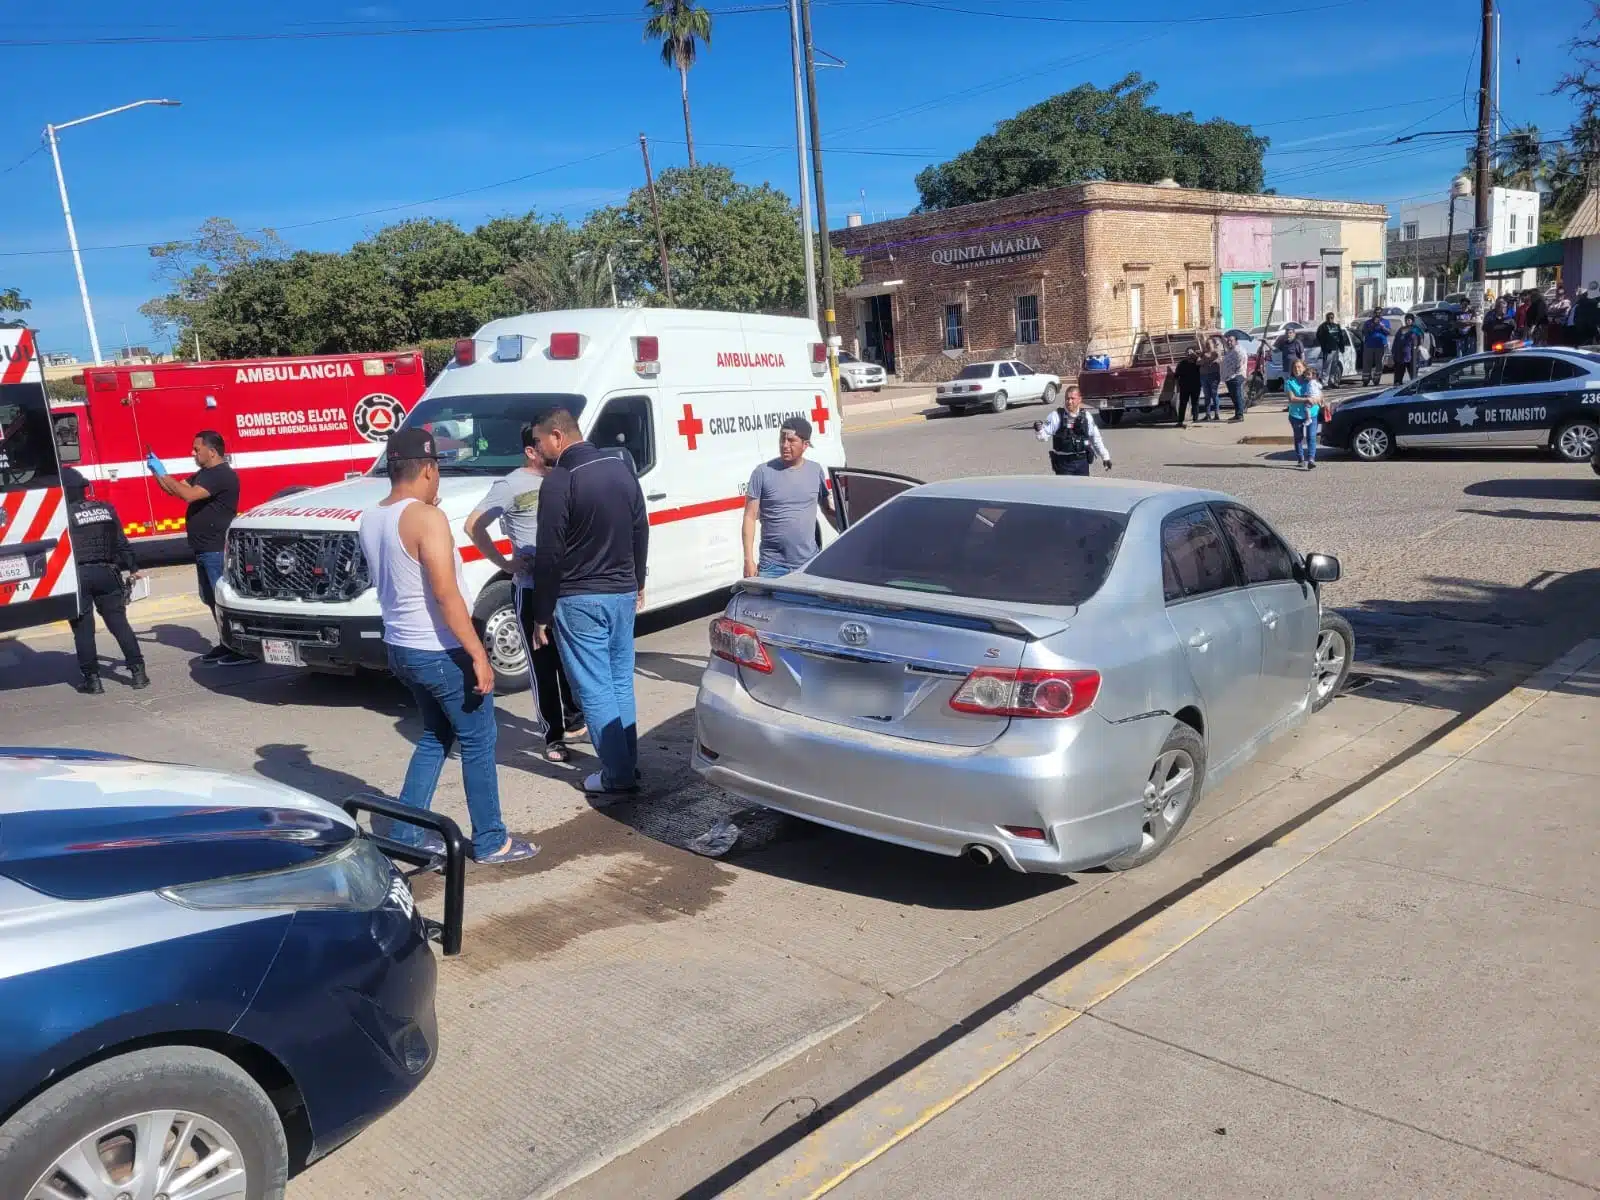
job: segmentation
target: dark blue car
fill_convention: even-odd
[[[437,1048],[432,927],[417,911],[407,879],[384,852],[395,847],[362,833],[350,813],[269,780],[73,751],[0,749],[0,1196],[7,1200],[93,1200],[157,1196],[172,1200],[278,1200],[291,1171],[336,1147],[406,1097],[428,1073]],[[428,816],[450,847],[446,950],[459,945],[461,837],[449,821]]]

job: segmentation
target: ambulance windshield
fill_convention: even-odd
[[[521,430],[558,408],[566,408],[580,420],[586,401],[582,395],[557,393],[541,394],[518,393],[424,397],[407,417],[404,428],[425,428],[434,434],[442,475],[502,475],[524,463]],[[380,454],[370,473],[381,477],[387,473],[386,454]]]

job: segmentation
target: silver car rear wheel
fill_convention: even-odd
[[[1150,770],[1142,790],[1142,824],[1140,845],[1134,850],[1105,864],[1111,870],[1124,870],[1139,866],[1153,859],[1174,841],[1193,810],[1203,787],[1205,766],[1205,744],[1196,731],[1186,724],[1178,723],[1173,728]]]
[[[1323,611],[1314,658],[1311,697],[1311,712],[1321,711],[1339,695],[1350,672],[1353,660],[1354,638],[1352,627],[1344,618],[1335,613]]]

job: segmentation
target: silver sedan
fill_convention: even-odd
[[[1336,558],[1296,553],[1259,515],[1226,494],[1147,483],[1036,477],[980,478],[933,484],[851,469],[833,473],[847,530],[806,567],[780,579],[745,580],[711,630],[712,655],[698,694],[694,766],[705,778],[744,799],[833,827],[923,850],[1055,874],[1101,865],[1123,870],[1151,860],[1172,842],[1207,788],[1334,698],[1348,673],[1354,645],[1349,625],[1320,604],[1320,587],[1340,576]]]

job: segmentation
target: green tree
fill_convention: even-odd
[[[699,42],[709,47],[711,42],[712,13],[689,0],[646,0],[645,8],[649,14],[644,27],[645,40],[660,39],[662,62],[679,73],[688,162],[691,169],[696,166],[687,82],[688,70],[695,64]]]
[[[572,240],[563,246],[513,264],[503,278],[524,311],[540,311],[608,307],[612,305],[613,270],[608,260],[608,252],[597,248],[583,246]]]
[[[151,323],[156,334],[172,337],[180,355],[193,353],[193,330],[202,311],[231,275],[249,264],[282,260],[290,250],[272,229],[261,230],[258,236],[246,235],[228,218],[214,217],[204,220],[192,239],[159,244],[149,249],[156,264],[153,277],[169,289],[166,295],[143,304],[139,310]]]
[[[920,172],[915,181],[921,198],[920,211],[929,211],[1087,181],[1103,180],[1152,184],[1170,176],[1182,186],[1243,193],[1260,193],[1264,182],[1263,156],[1269,142],[1246,126],[1218,119],[1198,123],[1191,112],[1165,113],[1149,103],[1158,86],[1133,72],[1105,90],[1086,83],[1025,109],[953,159]]]
[[[14,288],[0,288],[0,314],[11,312],[20,312],[31,308],[31,301],[21,296],[19,289]]]
[[[670,168],[657,179],[657,193],[678,306],[745,312],[800,312],[805,306],[803,251],[797,210],[785,194],[765,184],[755,187],[736,182],[729,167],[710,166],[694,169]],[[587,244],[612,255],[622,298],[644,303],[664,303],[665,293],[647,191],[640,187],[624,205],[599,210],[586,222],[582,232]],[[835,254],[835,286],[842,288],[860,280],[859,264]]]

